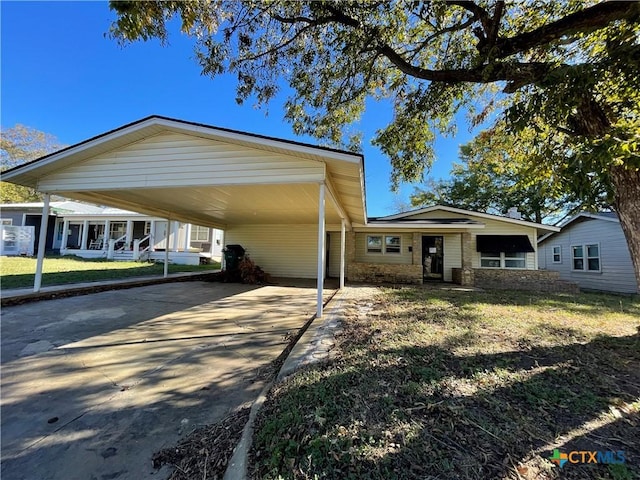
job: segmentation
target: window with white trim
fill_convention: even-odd
[[[600,262],[600,251],[599,244],[586,244],[582,245],[572,245],[572,270],[577,271],[584,271],[597,272],[601,271]]]
[[[552,246],[552,262],[555,263],[562,263],[562,254],[561,250],[562,250],[560,245],[555,245],[557,246]]]
[[[499,253],[493,252],[480,252],[480,264],[482,268],[487,268],[526,269],[526,252],[517,252],[507,253],[503,252]]]
[[[209,227],[197,226],[193,225],[191,231],[191,242],[208,242],[209,238]]]

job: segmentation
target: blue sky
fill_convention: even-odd
[[[314,139],[295,137],[289,124],[282,120],[281,97],[269,105],[268,110],[254,108],[250,101],[240,107],[235,101],[235,81],[229,76],[215,78],[202,77],[194,57],[192,40],[176,33],[171,36],[167,48],[154,41],[121,47],[105,36],[114,17],[106,2],[1,2],[1,124],[4,129],[19,123],[52,134],[63,144],[73,144],[152,114],[160,115],[271,136],[315,143]],[[398,201],[407,202],[413,186],[404,184],[397,195],[390,192],[390,169],[388,159],[369,143],[373,133],[390,119],[388,109],[372,104],[358,126],[364,133],[364,147],[368,215],[377,216],[395,213]],[[438,159],[429,174],[437,178],[447,177],[452,163],[457,158],[458,146],[471,139],[466,125],[460,124],[457,138],[440,139],[437,144]]]

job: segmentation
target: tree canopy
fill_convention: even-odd
[[[2,131],[0,138],[0,172],[38,158],[63,147],[54,136],[17,123],[14,127]],[[42,194],[31,188],[26,187],[6,182],[0,182],[0,202],[5,203],[33,202],[42,201]]]
[[[433,142],[437,134],[454,134],[456,112],[468,110],[472,124],[500,117],[513,135],[532,127],[556,149],[551,158],[558,163],[556,171],[568,182],[574,182],[578,191],[587,192],[593,180],[613,186],[614,202],[636,264],[636,274],[640,282],[640,93],[640,2],[567,0],[562,2],[535,0],[524,2],[450,0],[429,2],[403,0],[392,2],[213,0],[196,2],[155,2],[111,1],[111,7],[119,14],[110,34],[122,42],[157,38],[166,43],[172,17],[179,17],[182,32],[196,38],[196,52],[203,74],[213,76],[226,72],[237,75],[237,101],[253,98],[261,105],[277,94],[281,79],[293,88],[283,113],[296,133],[311,135],[334,144],[356,148],[358,138],[346,135],[345,127],[362,116],[367,98],[391,101],[394,109],[393,119],[379,129],[372,140],[390,160],[393,168],[392,183],[420,180],[434,158]]]
[[[502,122],[492,128],[482,132],[473,140],[460,148],[460,162],[453,164],[449,179],[428,179],[423,188],[416,188],[411,197],[412,206],[425,206],[440,204],[495,214],[506,214],[510,208],[516,207],[527,221],[552,223],[580,211],[595,211],[612,208],[612,185],[600,183],[598,178],[593,178],[588,189],[582,191],[579,184],[568,182],[560,171],[562,162],[550,159],[554,150],[549,144],[550,138],[541,141],[541,134],[533,128],[524,128],[517,137],[508,134]]]

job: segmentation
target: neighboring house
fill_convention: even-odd
[[[627,242],[616,213],[611,212],[596,213],[580,213],[561,224],[561,231],[548,234],[540,238],[538,245],[539,264],[540,268],[559,272],[562,279],[577,283],[581,288],[595,290],[622,293],[638,293],[638,287]]]
[[[104,207],[73,201],[55,201],[50,203],[46,245],[46,251],[64,255],[71,254],[86,258],[107,258],[124,260],[139,259],[163,259],[166,246],[167,220],[148,216],[116,208]],[[172,222],[169,238],[170,262],[197,264],[204,258],[221,258],[222,242],[222,234],[220,230],[197,226],[180,222]],[[0,220],[3,225],[20,226],[30,226],[35,228],[35,252],[37,250],[43,203],[0,204]],[[110,240],[112,240],[112,250],[110,253]]]
[[[384,281],[421,283],[426,279],[502,288],[531,288],[553,290],[569,287],[556,281],[558,272],[537,270],[536,239],[543,233],[558,232],[558,228],[509,218],[444,207],[435,207],[369,220],[366,213],[364,158],[361,154],[158,116],[150,116],[92,138],[24,165],[3,172],[3,180],[35,188],[47,195],[55,195],[137,211],[152,216],[224,230],[225,244],[241,244],[254,261],[273,276],[315,278],[318,292],[317,315],[322,316],[323,281],[327,274],[354,281]]]

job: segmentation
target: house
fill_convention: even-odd
[[[364,180],[364,157],[360,154],[158,116],[151,116],[97,136],[26,164],[4,172],[3,180],[33,187],[45,193],[45,204],[51,194],[138,212],[172,222],[178,221],[224,230],[225,244],[241,244],[256,263],[275,276],[316,278],[318,292],[317,315],[322,316],[322,288],[327,274],[339,277],[341,287],[347,277],[351,281],[389,281],[421,283],[425,280],[456,281],[465,285],[551,289],[563,288],[556,272],[538,270],[536,251],[537,239],[540,234],[558,232],[557,228],[509,218],[444,207],[433,207],[403,214],[373,219],[367,219]],[[37,271],[34,289],[39,288]]]
[[[627,242],[617,215],[611,211],[600,213],[581,213],[562,223],[560,232],[552,232],[540,238],[538,245],[539,267],[546,270],[559,272],[561,278],[578,284],[581,288],[595,290],[630,294],[638,293],[638,286]]]
[[[117,208],[99,206],[81,202],[65,200],[50,202],[46,242],[46,251],[66,255],[74,255],[84,258],[109,258],[119,260],[147,259],[152,260],[161,260],[167,243],[166,237],[167,219],[148,216]],[[209,258],[221,258],[222,242],[222,231],[180,222],[173,222],[168,241],[170,255],[170,262],[182,264],[197,264]],[[36,241],[33,250],[37,251],[38,247],[37,243],[41,222],[43,202],[0,204],[0,220],[3,226],[34,228]],[[5,239],[3,233],[2,254],[21,254],[21,250],[5,248],[10,238]]]

